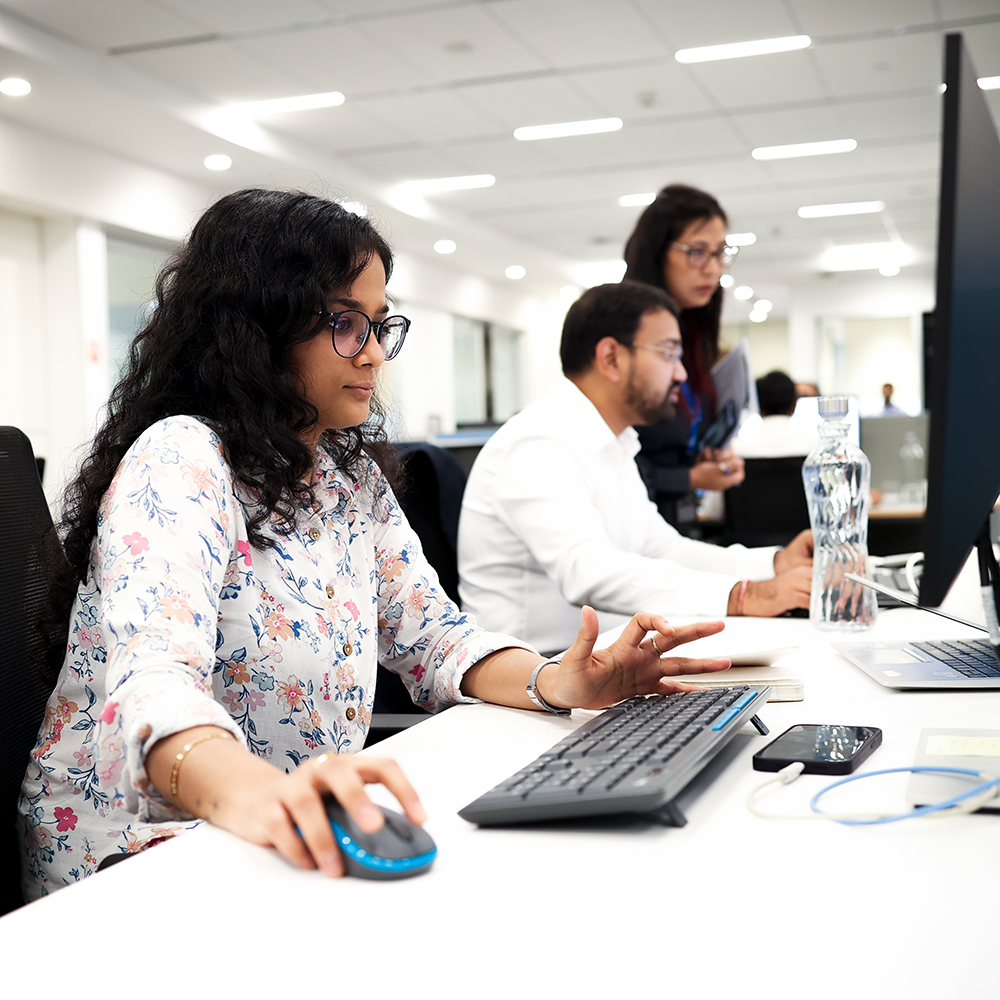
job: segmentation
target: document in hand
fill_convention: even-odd
[[[720,359],[712,369],[712,376],[716,394],[716,418],[703,431],[699,440],[699,450],[706,447],[725,448],[738,430],[743,411],[749,407],[753,412],[758,409],[755,387],[750,372],[748,339],[744,337],[739,344]]]

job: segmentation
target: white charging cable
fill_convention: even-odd
[[[760,784],[748,794],[747,806],[754,815],[764,819],[831,820],[850,825],[869,825],[887,823],[922,816],[948,816],[963,815],[974,812],[990,799],[995,797],[1000,786],[1000,777],[988,773],[959,768],[915,766],[889,769],[853,775],[835,782],[814,795],[810,802],[811,814],[785,814],[764,811],[758,807],[755,800],[759,792],[772,785],[786,785],[795,781],[803,772],[805,765],[801,762],[793,762],[776,773],[774,777]],[[894,773],[919,773],[941,773],[975,780],[976,784],[966,791],[935,804],[917,807],[907,812],[891,814],[877,813],[825,813],[818,808],[819,799],[833,789],[860,779]]]

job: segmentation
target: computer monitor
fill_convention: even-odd
[[[945,53],[936,300],[933,333],[933,352],[927,377],[930,418],[928,449],[928,497],[924,528],[925,566],[918,595],[921,605],[939,606],[972,549],[1000,491],[1000,142],[983,91],[978,87],[976,73],[959,33],[945,38]]]

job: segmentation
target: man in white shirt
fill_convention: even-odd
[[[818,427],[806,419],[794,417],[797,401],[795,382],[782,371],[775,370],[755,381],[761,416],[761,420],[747,423],[732,442],[733,451],[742,458],[767,458],[807,456],[819,441]]]
[[[805,531],[784,549],[721,548],[682,536],[662,518],[648,496],[633,459],[639,447],[633,424],[648,424],[670,415],[685,375],[675,304],[661,289],[625,281],[590,289],[570,307],[564,324],[560,349],[564,378],[549,394],[512,418],[485,444],[472,469],[464,496],[459,533],[460,591],[463,605],[485,627],[520,635],[545,653],[568,647],[579,629],[579,605],[590,604],[599,611],[627,614],[643,609],[666,615],[773,615],[808,605],[811,577],[812,535]]]

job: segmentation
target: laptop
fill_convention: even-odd
[[[997,649],[986,634],[982,639],[910,641],[888,640],[870,640],[834,643],[832,647],[884,687],[903,690],[964,690],[1000,688],[1000,660]],[[911,595],[852,574],[846,574],[849,578],[893,597],[900,603],[943,616],[988,633],[984,626],[918,603]]]

